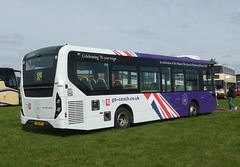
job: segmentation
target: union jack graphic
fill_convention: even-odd
[[[122,56],[136,57],[139,57],[133,52],[125,51],[113,50],[117,55]]]
[[[180,117],[180,116],[175,110],[166,100],[160,93],[146,93],[144,94],[149,103],[150,103],[155,111],[161,120],[162,119],[167,119],[171,118]]]

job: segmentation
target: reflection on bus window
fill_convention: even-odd
[[[212,90],[213,90],[213,85],[212,78],[213,80],[212,72],[209,70],[203,70],[203,76],[204,90],[209,90],[207,91]]]
[[[173,83],[174,91],[178,92],[181,91],[185,91],[185,87],[184,78],[183,69],[173,69],[173,79],[174,79]]]
[[[160,74],[158,68],[142,67],[141,70],[140,76],[141,80],[140,78],[141,84],[141,92],[159,92],[160,90]]]
[[[162,67],[162,88],[163,92],[170,92],[171,90],[171,68],[169,67]]]
[[[197,71],[198,70],[186,70],[186,87],[187,91],[198,91],[199,89],[199,75]]]
[[[54,63],[54,56],[44,56],[46,57],[41,57],[30,59],[26,61],[26,71],[37,70],[49,68],[52,68]]]
[[[116,65],[112,67],[112,85],[113,89],[117,90],[121,89],[130,90],[137,90],[138,88],[138,83],[137,76],[136,67],[132,66],[122,66]]]

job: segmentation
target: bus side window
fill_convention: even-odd
[[[141,80],[140,78],[141,88],[141,92],[159,92],[160,90],[160,75],[159,70],[158,68],[146,67],[141,67],[140,70],[141,71],[140,76]]]
[[[107,90],[109,89],[108,82],[109,75],[108,64],[106,63],[102,63],[86,62],[82,62],[78,61],[77,64],[76,70],[77,76],[82,85],[80,86],[82,89],[95,90]]]
[[[174,82],[173,80],[174,91],[177,92],[181,91],[185,91],[185,87],[184,76],[183,69],[173,69],[173,78]]]
[[[171,92],[171,68],[169,67],[162,67],[162,88],[163,92]]]
[[[204,89],[205,91],[209,91],[213,90],[213,80],[212,71],[208,70],[203,70],[203,81]]]
[[[136,68],[135,66],[127,66],[117,65],[113,65],[112,68],[112,86],[113,90],[117,90],[121,89],[128,90],[137,90],[138,88],[138,79],[137,75]]]
[[[189,91],[199,91],[199,75],[197,70],[186,70],[186,90]]]

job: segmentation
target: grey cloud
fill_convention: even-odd
[[[9,34],[1,35],[0,33],[0,43],[7,44],[14,44],[19,45],[23,43],[24,39],[25,38],[21,35],[17,33],[11,33],[13,34]]]
[[[240,26],[240,18],[239,20],[240,16],[240,12],[238,13],[237,13],[234,15],[230,17],[229,22],[229,23],[234,24],[238,26]]]
[[[222,58],[231,58],[233,56],[229,55],[226,55],[222,56]]]
[[[119,32],[123,33],[130,36],[138,37],[146,39],[155,39],[156,37],[156,33],[152,31],[146,30],[148,29],[133,29],[131,30],[119,30]]]

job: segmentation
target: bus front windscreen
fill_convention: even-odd
[[[240,75],[238,75],[236,76],[237,82],[239,82],[240,84]]]
[[[240,92],[240,75],[236,75],[237,83],[237,91]]]
[[[13,89],[18,89],[18,87],[16,77],[13,69],[6,69],[2,68],[4,69],[0,69],[0,81],[4,81],[6,87],[15,88]]]
[[[223,81],[224,80],[215,80],[215,85],[217,88],[218,89],[223,89],[224,86]]]

